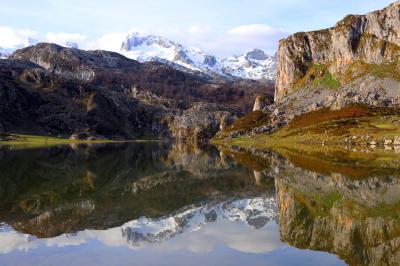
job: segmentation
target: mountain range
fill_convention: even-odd
[[[249,79],[263,81],[271,81],[275,80],[276,74],[276,55],[272,56],[266,55],[261,49],[254,49],[239,56],[233,56],[221,59],[198,48],[190,46],[186,46],[161,36],[151,35],[145,35],[135,32],[127,35],[126,39],[121,44],[121,49],[117,52],[129,58],[142,62],[149,62],[154,61],[168,65],[182,71],[191,72],[198,72],[223,78],[236,78]],[[24,42],[14,47],[8,48],[0,48],[0,59],[4,59],[10,56],[16,50],[37,44],[39,42],[32,38],[27,38]],[[71,41],[67,41],[59,44],[63,46],[76,49],[79,48],[77,43]]]
[[[240,56],[232,56],[224,59],[220,59],[198,48],[185,46],[161,36],[151,35],[142,35],[136,32],[128,35],[122,44],[120,53],[121,53],[129,58],[137,60],[141,62],[156,61],[166,63],[179,68],[195,71],[203,72],[209,74],[216,74],[228,77],[237,77],[245,79],[262,80],[274,80],[276,73],[276,56],[267,56],[264,51],[257,49],[251,50]]]

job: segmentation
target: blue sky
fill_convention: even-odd
[[[83,0],[47,0],[21,1],[0,0],[0,46],[11,46],[17,43],[17,37],[24,38],[29,35],[37,39],[47,41],[62,42],[69,39],[78,43],[82,48],[99,48],[115,50],[122,38],[130,31],[140,31],[147,33],[160,34],[188,45],[197,46],[208,51],[222,56],[234,53],[240,53],[245,50],[257,47],[264,49],[271,54],[276,48],[277,40],[291,33],[298,31],[305,31],[329,27],[348,14],[361,14],[384,7],[395,1],[391,0],[337,0],[333,1],[321,0],[191,0],[107,0]],[[14,37],[10,30],[14,31]],[[3,33],[5,27],[7,31]]]

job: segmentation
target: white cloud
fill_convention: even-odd
[[[252,25],[244,25],[236,27],[226,32],[218,41],[214,49],[218,53],[224,53],[227,47],[229,47],[229,52],[234,54],[241,53],[247,50],[258,48],[264,50],[270,54],[274,53],[277,49],[279,40],[287,36],[289,33],[284,30],[284,29],[271,27],[271,26],[263,24],[254,24]]]
[[[201,230],[180,235],[169,241],[164,242],[155,247],[165,250],[188,250],[195,253],[210,252],[215,249],[215,247],[222,244],[235,250],[248,253],[258,254],[270,252],[283,246],[284,245],[280,240],[278,225],[273,222],[268,223],[263,229],[255,229],[242,223],[227,221],[220,221],[216,223],[211,223]]]
[[[127,34],[128,33],[116,32],[111,32],[113,33],[109,33],[105,34],[98,39],[97,40],[93,40],[87,44],[87,48],[90,49],[98,49],[112,51],[119,51],[121,47],[122,41],[126,38]]]
[[[194,25],[184,30],[171,32],[164,31],[165,35],[182,43],[188,45],[196,46],[212,54],[214,54],[220,57],[224,57],[243,54],[245,51],[257,48],[261,49],[272,55],[272,54],[276,52],[279,40],[289,35],[288,32],[281,28],[277,28],[264,24],[252,24],[250,25],[241,25],[237,27],[220,32],[213,30],[208,27],[204,27],[199,25]]]
[[[72,42],[76,43],[80,47],[86,46],[86,45],[88,38],[84,35],[77,33],[71,33],[57,32],[59,33],[48,32],[45,37],[47,42],[54,43],[62,45],[64,45],[68,42]]]
[[[4,27],[0,26],[0,47],[5,48],[19,48],[25,44],[29,42],[29,38],[35,38],[38,34],[34,31],[26,29],[22,29],[16,30],[12,28],[8,27]]]
[[[156,31],[149,31],[141,29],[132,29],[128,32],[109,32],[97,38],[93,38],[77,33],[51,32],[41,35],[34,31],[27,29],[15,29],[8,27],[0,27],[0,47],[12,49],[20,48],[28,45],[27,41],[31,38],[41,42],[52,42],[60,45],[64,45],[68,42],[73,42],[78,44],[79,48],[84,49],[99,49],[120,52],[121,45],[129,32],[138,32],[144,34],[150,34],[161,35],[186,45],[197,47],[211,54],[217,55],[219,57],[224,57],[243,54],[245,51],[256,48],[262,49],[269,54],[273,54],[277,50],[278,40],[289,35],[284,29],[278,28],[263,24],[253,24],[251,25],[243,25],[223,31],[200,25],[193,25],[184,29],[163,29],[161,28]]]

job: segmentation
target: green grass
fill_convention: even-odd
[[[329,70],[330,64],[315,64],[311,65],[305,74],[301,76],[298,80],[294,82],[293,87],[296,91],[305,88],[309,88],[322,87],[333,90],[338,90],[341,85],[345,85],[365,76],[369,75],[380,78],[391,78],[400,81],[400,73],[397,61],[388,62],[381,64],[370,64],[360,61],[355,61],[347,66],[343,72],[333,74]]]
[[[371,75],[380,78],[392,78],[396,80],[400,81],[400,73],[397,67],[397,62],[390,62],[382,64],[368,64],[361,61],[356,61],[348,66],[346,70],[342,73],[340,77],[343,82],[347,84],[355,80],[367,75]]]
[[[30,135],[18,134],[4,134],[0,136],[0,145],[15,146],[27,148],[33,147],[48,146],[54,145],[73,144],[96,143],[108,143],[131,142],[137,142],[158,141],[162,141],[160,140],[149,139],[143,140],[129,140],[125,141],[107,140],[84,140],[70,139],[60,138],[49,136]]]
[[[325,74],[320,78],[318,78],[312,81],[311,85],[315,87],[320,86],[322,86],[326,88],[328,88],[332,90],[338,90],[340,87],[340,83],[336,78],[335,80],[334,76],[330,73],[329,72]]]

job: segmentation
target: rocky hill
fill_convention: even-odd
[[[261,110],[269,115],[269,119],[261,124],[253,122],[255,115],[251,115],[238,122],[256,125],[252,129],[248,127],[246,132],[228,132],[224,135],[236,136],[250,133],[254,134],[275,132],[297,117],[301,120],[308,120],[308,126],[317,125],[322,118],[324,125],[318,125],[318,129],[312,131],[313,138],[308,140],[315,140],[315,132],[320,136],[316,139],[332,137],[334,143],[339,138],[360,137],[374,133],[380,142],[384,142],[386,137],[392,137],[399,130],[397,122],[393,122],[397,113],[396,109],[400,104],[400,42],[398,37],[400,33],[400,2],[398,1],[385,8],[365,15],[350,15],[346,17],[331,28],[317,31],[296,33],[279,42],[278,57],[278,68],[275,92],[275,103],[271,105],[258,102],[257,106],[266,106]],[[279,134],[287,141],[286,136],[303,135],[302,140],[310,136],[305,136],[306,128],[293,122],[285,129],[302,128],[295,134],[287,129],[285,134]],[[388,124],[392,123],[391,131],[384,132],[385,128],[381,127],[378,131],[374,129],[376,123]],[[362,114],[357,112],[350,115],[353,109],[362,110]],[[349,118],[346,123],[351,124],[343,124],[342,118]],[[344,109],[355,105],[360,106],[356,108]],[[355,119],[365,116],[366,119]],[[340,113],[347,117],[339,117]],[[333,133],[327,136],[331,129]],[[340,126],[341,130],[334,131]],[[239,127],[246,128],[246,124]]]
[[[42,43],[15,51],[9,59],[0,61],[0,118],[0,132],[47,134],[63,136],[124,139],[148,136],[164,136],[175,137],[175,128],[179,128],[181,138],[191,137],[182,133],[182,126],[175,121],[186,121],[183,117],[197,115],[196,124],[187,124],[198,132],[208,130],[208,135],[215,133],[222,124],[239,116],[242,111],[251,109],[252,103],[257,94],[266,94],[268,86],[254,81],[234,81],[214,80],[198,75],[183,72],[159,63],[142,63],[127,58],[117,53],[102,51],[87,51],[59,46],[54,44]],[[195,113],[189,110],[198,102],[204,102],[203,107]],[[202,115],[207,115],[208,119],[201,119]]]

